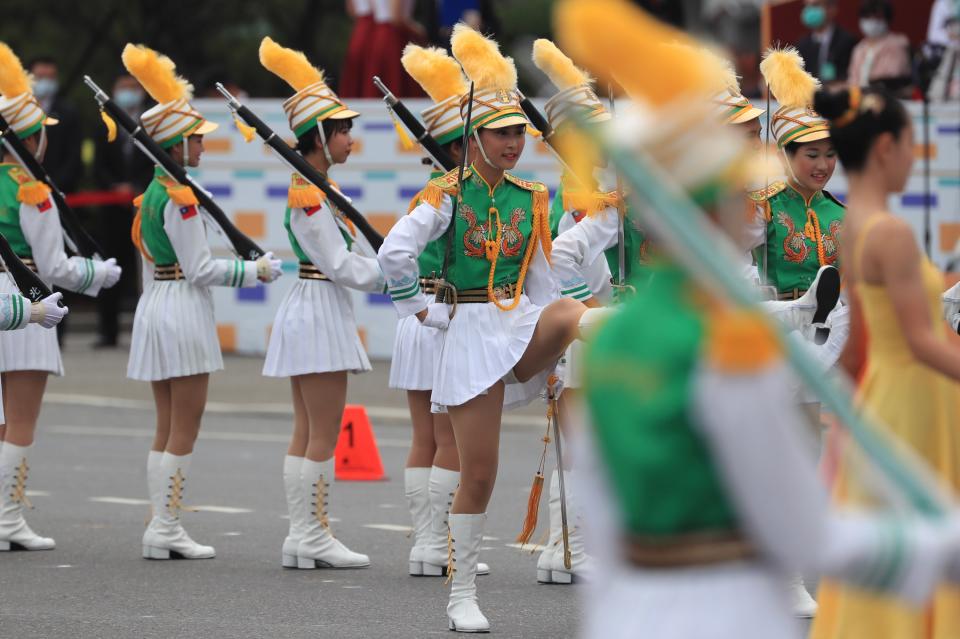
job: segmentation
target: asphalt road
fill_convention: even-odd
[[[381,364],[369,375],[354,378],[349,400],[369,405],[388,480],[380,482],[341,482],[334,485],[330,507],[335,532],[348,546],[371,555],[371,568],[346,571],[280,569],[279,550],[287,525],[280,471],[289,429],[286,384],[261,379],[256,358],[227,358],[227,371],[215,376],[211,390],[211,405],[196,452],[186,500],[201,511],[183,516],[194,539],[217,546],[216,560],[152,562],[140,558],[140,540],[146,514],[145,460],[152,429],[148,386],[123,380],[123,352],[94,352],[73,340],[65,351],[66,378],[51,380],[31,466],[30,483],[35,510],[27,516],[35,530],[58,540],[53,552],[0,554],[0,638],[70,637],[259,637],[362,638],[447,636],[445,609],[447,590],[442,579],[409,577],[406,573],[409,519],[403,496],[402,471],[409,435],[402,394],[385,390],[386,365]],[[507,637],[572,637],[577,633],[579,587],[536,585],[536,556],[509,546],[520,528],[528,490],[540,450],[542,408],[533,406],[504,425],[500,476],[489,512],[488,536],[481,557],[491,565],[492,575],[480,578],[480,600],[496,634]],[[539,536],[546,519],[544,499]]]

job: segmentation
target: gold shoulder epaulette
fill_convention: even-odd
[[[437,209],[441,206],[444,194],[453,197],[457,194],[458,186],[459,168],[456,168],[443,175],[430,180],[420,194],[420,198],[421,202],[428,204]],[[472,172],[470,168],[465,168],[463,176],[465,180],[471,176]]]
[[[169,197],[176,205],[183,206],[197,205],[199,203],[195,194],[191,188],[178,182],[167,176],[161,176],[157,178],[164,187]]]
[[[508,173],[504,173],[504,176],[507,181],[525,190],[537,192],[538,191],[547,191],[546,185],[540,182],[530,181],[522,179]]]
[[[325,200],[325,194],[316,186],[295,172],[291,178],[291,183],[288,192],[288,208],[310,208],[318,206]]]
[[[8,175],[12,180],[18,184],[17,201],[33,206],[37,206],[48,200],[50,196],[51,190],[49,186],[42,182],[33,178],[26,170],[18,166],[10,168]]]
[[[765,202],[777,194],[783,191],[787,186],[785,182],[781,181],[776,181],[764,188],[748,192],[749,199],[757,203]]]

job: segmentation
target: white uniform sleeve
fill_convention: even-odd
[[[0,294],[0,330],[14,330],[23,329],[29,323],[31,312],[31,303],[29,299],[17,293]]]
[[[340,285],[366,292],[384,292],[384,279],[377,261],[374,257],[361,254],[363,248],[355,241],[353,245],[356,251],[348,249],[339,225],[327,202],[310,214],[306,209],[296,208],[291,211],[291,228],[301,247],[316,267],[331,280]]]
[[[618,233],[618,212],[611,207],[596,215],[583,220],[558,236],[553,244],[551,259],[553,270],[561,295],[584,301],[600,291],[591,288],[590,279],[597,279],[595,263],[599,259],[603,259],[603,251],[616,245]]]
[[[945,564],[946,534],[939,534],[930,523],[852,513],[840,514],[829,509],[826,494],[817,476],[811,449],[801,439],[805,430],[795,409],[785,366],[779,365],[751,374],[729,375],[706,367],[699,372],[695,387],[695,422],[705,437],[746,535],[761,555],[787,571],[811,570],[867,588],[890,592],[919,603],[931,595]]]
[[[171,200],[166,203],[164,211],[164,227],[185,277],[193,286],[253,287],[257,282],[257,267],[255,261],[214,258],[211,254],[205,231],[201,207],[197,206],[180,207]]]
[[[758,204],[754,208],[754,215],[748,220],[743,229],[743,239],[748,251],[764,244],[767,233],[767,223],[765,209],[762,205]]]
[[[452,200],[448,195],[444,195],[439,210],[426,203],[421,203],[414,210],[397,221],[384,240],[378,254],[378,261],[387,281],[388,290],[401,318],[415,314],[427,308],[429,300],[422,292],[420,287],[418,258],[428,243],[441,237],[448,227],[452,214]]]
[[[544,254],[542,244],[538,241],[528,269],[524,286],[524,291],[532,302],[539,306],[546,306],[561,296],[551,269],[551,265]]]
[[[26,240],[30,247],[41,279],[68,290],[94,297],[99,293],[106,275],[106,269],[101,262],[78,256],[67,257],[64,246],[64,240],[58,211],[53,201],[49,199],[40,205],[44,210],[24,203],[20,204],[20,225]]]

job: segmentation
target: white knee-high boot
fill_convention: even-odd
[[[53,539],[39,536],[30,529],[23,516],[23,507],[31,505],[25,494],[29,468],[27,464],[27,453],[30,447],[24,447],[5,442],[0,450],[0,551],[8,551],[13,549],[34,550],[48,550],[56,548]]]
[[[304,531],[297,549],[297,567],[301,569],[328,568],[362,568],[370,565],[369,556],[354,552],[349,549],[333,536],[329,528],[327,509],[329,490],[334,478],[334,459],[323,462],[304,459],[301,472],[301,485],[306,504],[306,511]]]
[[[304,458],[290,455],[285,455],[283,466],[283,481],[289,517],[289,524],[288,533],[283,542],[282,549],[282,566],[286,568],[297,568],[297,550],[306,526],[307,509],[301,479],[301,475]]]
[[[479,514],[450,514],[449,519],[451,554],[452,584],[447,610],[449,629],[461,632],[489,632],[489,622],[480,610],[477,597],[476,580],[476,565],[486,517],[485,513]]]
[[[404,489],[413,527],[414,544],[409,555],[409,574],[414,575],[422,575],[423,550],[430,538],[431,516],[431,507],[429,495],[429,483],[431,468],[427,467],[414,467],[404,469]]]
[[[571,568],[564,566],[564,552],[562,534],[562,516],[559,483],[559,471],[555,470],[551,476],[549,495],[550,534],[548,544],[539,557],[537,567],[537,580],[541,583],[569,584],[578,581],[590,580],[592,563],[585,551],[581,527],[581,515],[574,496],[576,474],[572,471],[563,471],[565,492],[567,499],[568,529],[568,538],[571,555]]]
[[[158,469],[154,476],[149,478],[152,483],[150,491],[153,510],[153,517],[142,538],[143,557],[149,559],[169,559],[173,558],[194,559],[204,559],[216,557],[214,547],[199,544],[190,538],[182,526],[180,519],[181,508],[192,455],[178,456],[165,451],[160,460]]]
[[[421,561],[419,566],[411,559],[410,566],[410,574],[421,576],[443,576],[447,575],[448,549],[448,516],[456,490],[459,484],[460,472],[433,466],[430,471],[429,488],[429,495],[431,518],[428,534],[420,556]],[[477,574],[482,575],[489,574],[489,566],[478,561]]]

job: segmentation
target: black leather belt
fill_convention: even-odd
[[[175,263],[171,265],[156,266],[154,272],[154,281],[173,281],[185,279],[184,275],[180,267],[179,263]]]
[[[329,281],[329,278],[320,271],[317,267],[310,263],[299,263],[299,278],[302,279]]]

